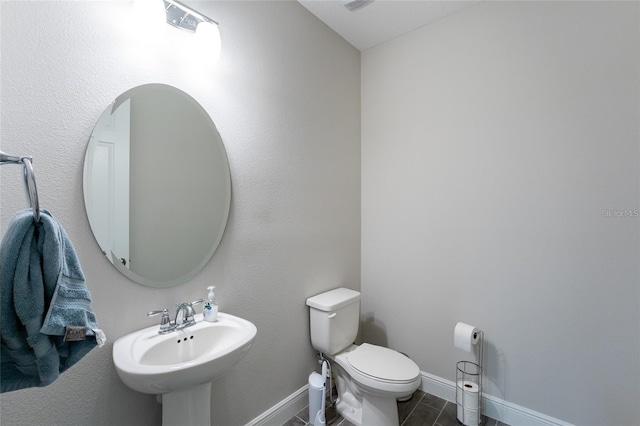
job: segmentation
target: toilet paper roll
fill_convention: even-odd
[[[479,340],[480,336],[480,330],[473,326],[462,322],[458,322],[455,327],[454,332],[454,346],[467,352],[471,352],[472,346],[476,344]]]
[[[457,418],[463,425],[468,426],[476,426],[480,424],[479,410],[473,410],[466,408],[461,407],[463,406],[458,405],[457,410]]]
[[[473,382],[465,380],[463,381],[461,380],[457,382],[456,391],[456,400],[459,407],[463,407],[469,410],[477,410],[479,406],[479,388],[477,384]]]

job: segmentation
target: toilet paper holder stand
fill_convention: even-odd
[[[484,333],[479,330],[479,348],[478,363],[470,361],[459,361],[456,365],[456,393],[457,419],[465,426],[474,426],[482,424],[482,381],[483,369]]]

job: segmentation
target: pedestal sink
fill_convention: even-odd
[[[196,324],[192,326],[165,334],[158,334],[159,326],[150,327],[134,332],[115,341],[113,348],[113,358],[118,375],[125,384],[132,389],[144,393],[162,395],[163,411],[163,426],[172,425],[210,425],[210,406],[211,382],[230,368],[247,353],[254,340],[257,330],[254,324],[246,320],[229,314],[219,313],[217,322],[203,322],[201,314],[196,315]]]

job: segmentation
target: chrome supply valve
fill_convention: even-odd
[[[149,317],[157,316],[158,315],[162,315],[159,329],[158,334],[166,334],[172,332],[176,328],[176,324],[171,322],[168,311],[165,307],[164,309],[155,311],[148,312],[147,315]]]
[[[203,303],[204,299],[202,298],[192,302],[178,303],[177,304],[175,322],[175,327],[179,329],[187,327],[195,324],[195,317],[194,319],[195,311],[192,305]]]

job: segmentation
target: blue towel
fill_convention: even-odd
[[[2,270],[0,277],[0,371],[1,393],[31,387],[45,386],[55,381],[60,374],[76,363],[102,340],[104,334],[98,328],[97,321],[91,307],[91,300],[80,265],[72,244],[63,228],[47,210],[41,210],[39,223],[35,223],[31,208],[17,213],[11,221],[0,247],[0,263]],[[79,340],[73,339],[79,335]]]

